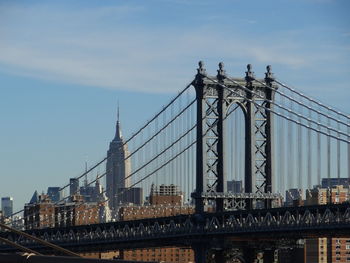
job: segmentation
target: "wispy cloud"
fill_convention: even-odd
[[[306,57],[300,44],[292,42],[293,36],[273,34],[274,40],[270,42],[271,36],[265,37],[256,37],[245,35],[238,31],[234,34],[227,34],[225,30],[215,32],[209,25],[198,28],[173,29],[153,28],[146,25],[127,25],[122,21],[129,16],[138,15],[145,11],[142,6],[125,5],[79,10],[53,10],[49,6],[39,8],[14,6],[8,7],[8,15],[12,13],[23,18],[20,25],[10,19],[0,27],[0,34],[6,36],[0,40],[0,70],[32,77],[99,87],[147,92],[173,92],[181,88],[193,75],[196,61],[203,58],[216,64],[219,60],[232,61],[245,64],[247,60],[252,63],[263,64],[277,64],[292,68],[303,68],[321,57],[310,54]]]

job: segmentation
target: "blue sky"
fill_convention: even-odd
[[[148,119],[193,78],[199,60],[204,60],[209,73],[215,74],[218,62],[224,61],[227,72],[233,76],[243,76],[246,64],[252,63],[257,76],[263,76],[266,64],[271,64],[275,74],[279,79],[316,98],[345,112],[350,112],[350,34],[349,1],[342,0],[218,1],[162,0],[135,1],[30,1],[2,1],[0,8],[0,196],[14,196],[16,208],[21,208],[30,198],[34,190],[46,190],[48,186],[63,185],[72,177],[79,175],[83,168],[85,159],[91,164],[103,157],[113,136],[117,101],[120,101],[123,132],[126,137]]]

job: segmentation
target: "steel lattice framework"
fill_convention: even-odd
[[[336,204],[334,205],[325,205],[298,207],[288,207],[268,209],[259,209],[247,211],[232,211],[212,213],[205,213],[201,215],[178,216],[148,219],[89,225],[75,226],[63,228],[50,228],[25,231],[28,233],[53,243],[75,250],[107,250],[111,248],[134,248],[171,245],[186,246],[192,245],[196,239],[208,239],[229,237],[233,240],[240,240],[240,238],[250,238],[253,234],[255,239],[296,239],[322,235],[330,235],[345,236],[350,234],[350,209],[349,204]],[[1,236],[24,246],[39,250],[44,248],[33,241],[26,240],[12,232],[2,232]],[[0,251],[4,252],[14,250],[6,246],[1,246]]]
[[[251,196],[247,195],[238,200],[234,200],[228,197],[226,192],[226,164],[224,163],[226,134],[225,133],[225,121],[228,110],[233,104],[238,104],[245,116],[245,136],[246,140],[245,147],[245,192],[257,194],[257,200],[264,200],[265,207],[271,207],[272,182],[273,171],[272,136],[273,126],[272,113],[264,108],[271,109],[271,102],[275,96],[273,90],[278,88],[272,85],[273,77],[269,67],[265,79],[261,80],[273,89],[267,88],[256,81],[250,65],[247,65],[246,78],[233,78],[238,84],[232,84],[231,77],[228,81],[222,62],[220,63],[217,77],[208,76],[204,67],[203,62],[199,62],[198,72],[193,83],[196,91],[197,105],[197,161],[196,192],[192,195],[196,200],[196,209],[197,213],[205,212],[205,205],[209,202],[215,202],[217,211],[223,211],[238,208],[249,208]],[[244,90],[241,86],[245,86],[249,91]],[[256,104],[263,106],[259,108]],[[223,84],[227,89],[222,88]]]

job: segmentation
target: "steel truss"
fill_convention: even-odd
[[[25,231],[29,234],[70,249],[89,247],[89,249],[100,249],[112,247],[146,247],[170,245],[175,246],[192,245],[194,240],[200,238],[209,238],[229,236],[233,238],[252,238],[256,239],[260,237],[264,240],[268,239],[305,238],[310,236],[329,235],[346,236],[350,235],[350,209],[349,204],[338,204],[336,205],[325,205],[281,208],[232,211],[217,213],[204,213],[200,215],[187,215],[119,222],[61,228],[51,228]],[[38,251],[43,248],[33,241],[27,240],[11,232],[1,232],[0,236],[27,247],[34,248]],[[0,249],[3,252],[13,251],[13,249],[3,245]]]

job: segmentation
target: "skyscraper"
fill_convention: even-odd
[[[124,160],[129,154],[127,144],[123,141],[120,124],[119,117],[119,107],[118,109],[115,137],[110,143],[109,149],[107,153],[106,174],[106,192],[109,199],[109,205],[110,209],[115,210],[118,206],[122,198],[118,198],[119,193],[120,189],[130,186],[130,180],[125,178],[130,174],[131,170],[131,163],[130,159]]]
[[[8,217],[12,215],[13,213],[13,198],[11,197],[2,197],[1,200],[1,208],[3,212],[3,216],[5,217]]]

